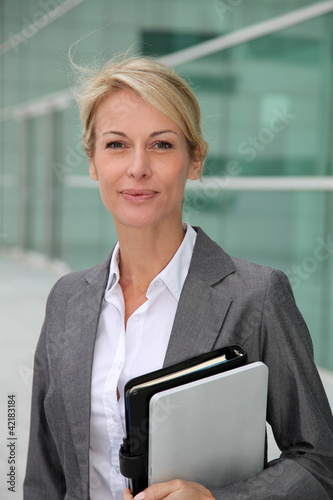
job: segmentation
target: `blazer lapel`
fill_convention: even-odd
[[[199,354],[212,350],[222,327],[224,319],[232,301],[231,297],[220,287],[215,289],[213,285],[235,271],[234,264],[229,256],[199,228],[195,228],[198,233],[188,274],[183,287],[176,314],[163,366],[168,366]]]
[[[106,261],[88,271],[85,277],[86,281],[85,286],[71,298],[68,304],[66,320],[66,338],[61,372],[64,403],[74,446],[82,479],[88,483],[89,473],[89,448],[90,432],[91,378],[94,348],[101,307],[109,272],[111,253]]]

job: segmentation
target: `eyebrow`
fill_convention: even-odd
[[[172,133],[176,135],[178,135],[175,131],[171,130],[160,130],[162,131],[157,131],[150,134],[150,137],[155,137],[162,134],[168,133]],[[124,137],[126,137],[128,136],[124,133],[119,131],[109,130],[102,134],[103,136],[108,134],[112,134],[117,135]]]

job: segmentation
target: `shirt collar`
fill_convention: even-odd
[[[156,277],[152,282],[148,289],[148,294],[151,288],[151,287],[156,280],[161,279],[165,284],[177,300],[179,300],[180,296],[188,271],[196,239],[197,234],[193,228],[186,223],[182,223],[186,232],[182,242],[174,256],[168,264]]]
[[[106,288],[105,294],[105,298],[107,299],[109,295],[117,284],[118,284],[120,278],[119,267],[119,259],[120,255],[119,248],[119,243],[118,241],[116,245],[115,245],[110,264],[110,268],[108,282]]]
[[[154,291],[154,283],[161,279],[177,300],[179,300],[180,296],[188,271],[195,243],[197,235],[196,231],[187,223],[183,223],[183,226],[186,232],[182,242],[172,259],[167,265],[152,281],[147,291],[147,296]],[[119,281],[120,276],[119,271],[119,241],[115,247],[111,259],[109,277],[104,298],[108,299],[110,294]]]

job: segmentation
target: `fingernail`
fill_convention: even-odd
[[[141,492],[135,496],[134,499],[135,500],[143,500],[146,496],[145,492]]]

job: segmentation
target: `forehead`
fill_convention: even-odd
[[[115,125],[128,128],[135,128],[136,125],[145,129],[159,129],[159,127],[172,129],[180,133],[182,133],[175,122],[166,115],[149,104],[139,97],[129,91],[121,89],[117,91],[103,100],[98,107],[95,114],[95,126],[97,132]]]

